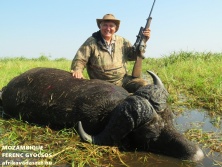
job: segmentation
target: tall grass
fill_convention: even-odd
[[[0,59],[0,77],[1,75],[0,83],[0,87],[2,87],[6,85],[12,78],[30,69],[35,67],[39,67],[43,66],[48,67],[54,67],[62,69],[68,70],[70,66],[70,62],[66,60],[51,60],[44,56],[42,56],[37,59],[29,59],[21,57],[15,58],[4,58]]]
[[[222,53],[204,53],[182,52],[179,53],[172,53],[170,56],[157,59],[147,59],[144,61],[143,68],[144,72],[148,69],[153,71],[157,73],[163,81],[171,95],[172,99],[172,103],[180,102],[178,98],[181,93],[187,97],[187,103],[186,105],[198,107],[203,107],[217,113],[222,115],[222,57]]]
[[[0,78],[1,76],[0,83],[0,89],[4,86],[14,77],[30,69],[37,67],[46,67],[62,69],[68,71],[70,71],[71,61],[64,58],[55,59],[53,60],[43,55],[38,58],[29,59],[27,58],[22,57],[12,58],[1,58],[0,61]],[[84,71],[84,75],[88,78],[86,72],[87,71]]]

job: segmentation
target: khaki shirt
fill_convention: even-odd
[[[126,63],[127,61],[131,61],[136,60],[137,54],[133,51],[132,46],[130,42],[124,38],[114,34],[112,38],[112,42],[111,43],[112,47],[111,54],[109,51],[107,46],[93,37],[89,37],[78,50],[72,62],[71,69],[74,70],[78,70],[83,71],[86,66],[88,74],[90,78],[91,79],[99,79],[108,81],[117,85],[122,86],[122,81],[123,77],[127,74]]]

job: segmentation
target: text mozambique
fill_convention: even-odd
[[[43,146],[36,146],[32,145],[28,146],[19,145],[15,146],[2,146],[2,150],[43,150]]]

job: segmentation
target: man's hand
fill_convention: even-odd
[[[142,58],[143,60],[145,58],[144,55],[146,47],[146,43],[149,39],[150,38],[150,34],[151,30],[149,29],[147,29],[143,31],[144,38],[143,39],[141,42],[140,46],[139,47],[139,51],[138,56]]]
[[[143,31],[143,33],[144,37],[147,37],[145,38],[144,39],[145,44],[149,39],[150,37],[150,34],[151,30],[149,29],[147,29]]]
[[[84,79],[84,77],[81,71],[77,71],[71,70],[72,75],[74,78],[83,79]]]

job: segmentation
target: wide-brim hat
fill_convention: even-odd
[[[97,23],[97,25],[100,29],[100,23],[103,21],[111,21],[115,23],[116,27],[116,33],[118,31],[120,23],[120,20],[116,19],[114,15],[112,14],[107,14],[105,15],[104,15],[102,19],[96,19]]]

